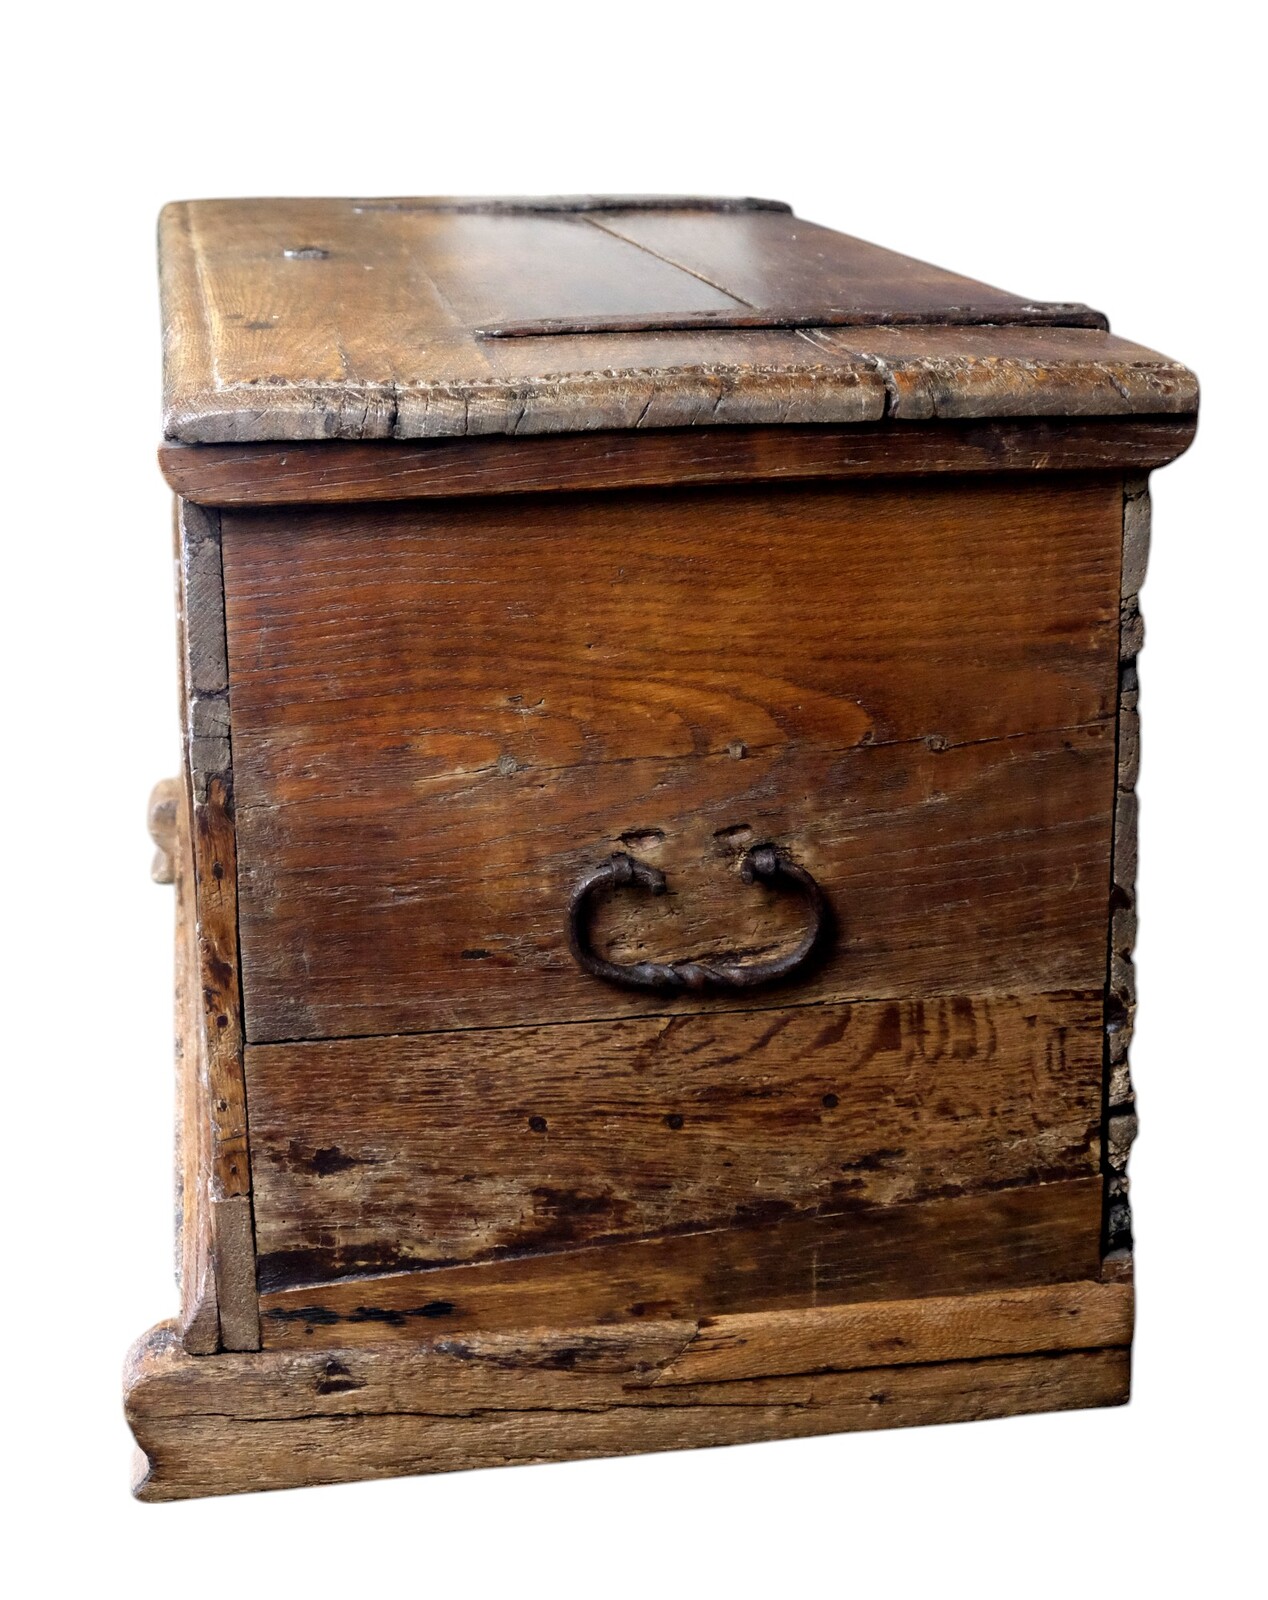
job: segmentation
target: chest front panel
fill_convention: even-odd
[[[837,913],[840,936],[796,1001],[1099,987],[1103,977],[1104,870],[1112,812],[1121,490],[1092,479],[1060,486],[998,482],[965,492],[944,484],[554,498],[228,515],[223,518],[247,1038],[255,1042],[583,1020],[650,1009],[578,971],[563,938],[569,889],[585,868],[621,849],[667,872],[670,893],[656,903],[612,896],[597,935],[613,960],[660,959],[777,946],[801,916],[795,904],[739,883],[736,868],[748,846],[769,838],[817,876]]]

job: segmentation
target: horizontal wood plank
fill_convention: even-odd
[[[1130,1291],[1126,1286],[1071,1283],[1026,1293],[720,1320],[712,1326],[668,1321],[615,1329],[576,1326],[538,1335],[519,1334],[373,1348],[342,1347],[201,1358],[184,1355],[169,1327],[154,1329],[131,1353],[126,1382],[127,1416],[143,1452],[135,1492],[148,1501],[484,1466],[806,1436],[817,1433],[966,1420],[1124,1402],[1129,1384]]]
[[[1100,1169],[1102,998],[1094,995],[1020,1000],[973,999],[839,1006],[248,1048],[247,1061],[256,1238],[265,1288],[678,1231],[703,1232],[776,1216],[1092,1175]]]
[[[1194,417],[1092,418],[1088,419],[862,424],[847,428],[805,427],[643,430],[450,440],[163,446],[158,456],[165,478],[176,493],[195,502],[221,506],[337,503],[739,482],[936,473],[1147,471],[1173,460],[1187,448],[1197,428]]]
[[[1113,773],[1121,497],[1118,485],[1076,478],[1048,487],[984,479],[971,493],[935,483],[523,501],[349,508],[224,514],[247,1030],[253,1042],[631,1014],[658,1008],[585,978],[566,953],[565,912],[572,883],[613,849],[626,848],[669,873],[672,892],[654,905],[614,896],[603,936],[615,958],[667,959],[775,945],[795,935],[796,906],[739,882],[734,869],[747,845],[773,839],[818,877],[838,911],[838,939],[819,976],[797,987],[798,999],[854,999],[915,993],[1084,991],[1100,983]]]
[[[824,1214],[516,1257],[468,1266],[450,1266],[277,1290],[261,1295],[262,1338],[266,1347],[413,1341],[432,1332],[460,1333],[662,1318],[698,1317],[826,1304],[1008,1289],[1099,1276],[1102,1184],[1096,1176],[895,1205],[825,1208]]]
[[[231,1373],[244,1413],[269,1407],[281,1418],[310,1410],[315,1403],[332,1415],[353,1414],[377,1397],[392,1407],[430,1370],[447,1374],[435,1384],[429,1407],[438,1413],[467,1411],[506,1401],[507,1374],[515,1373],[515,1387],[568,1391],[580,1404],[603,1400],[616,1376],[630,1390],[733,1382],[827,1370],[846,1371],[1119,1346],[1130,1342],[1134,1315],[1132,1285],[1073,1279],[1039,1287],[747,1313],[700,1319],[652,1318],[618,1325],[580,1324],[454,1336],[449,1331],[424,1333],[413,1341],[268,1351],[245,1361],[236,1355],[211,1367],[165,1360],[164,1382],[147,1397],[146,1416],[175,1417],[187,1410],[195,1396]],[[142,1340],[134,1354],[146,1362],[167,1349],[162,1327]],[[347,1373],[334,1376],[326,1370],[330,1352],[337,1353]]]
[[[740,1313],[703,1321],[682,1350],[650,1380],[660,1386],[741,1381],[775,1375],[980,1359],[998,1355],[1130,1345],[1135,1321],[1132,1284],[1081,1282],[1022,1289],[907,1300],[812,1307],[791,1311]]]

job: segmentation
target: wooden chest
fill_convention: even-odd
[[[176,878],[182,1264],[180,1318],[145,1335],[129,1358],[128,1400],[145,1499],[1119,1403],[1128,1396],[1132,1300],[1126,1158],[1135,1124],[1130,1078],[1139,593],[1148,539],[1147,473],[1184,450],[1196,427],[1197,384],[1184,367],[1116,337],[1086,306],[1033,303],[807,223],[768,201],[618,199],[197,202],[169,207],[161,222],[168,480],[177,496],[184,772],[155,797],[160,875]]]

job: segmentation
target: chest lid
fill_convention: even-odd
[[[782,202],[625,196],[524,199],[255,199],[169,204],[160,220],[167,439],[188,444],[278,440],[397,439],[740,424],[859,423],[904,419],[1188,413],[1197,409],[1197,383],[1184,366],[1109,334],[1104,316],[1080,304],[1034,302],[799,219]]]

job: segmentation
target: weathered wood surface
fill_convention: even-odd
[[[1146,417],[859,425],[850,427],[683,429],[442,440],[220,445],[163,445],[158,458],[169,485],[186,499],[217,506],[355,502],[549,491],[579,491],[735,482],[938,473],[1128,470],[1137,473],[1166,464],[1188,448],[1196,429],[1195,417]]]
[[[1108,326],[1103,315],[1084,306],[1037,304],[966,277],[784,213],[763,209],[731,215],[673,207],[626,211],[615,197],[610,208],[587,219],[616,241],[636,246],[639,252],[672,265],[691,277],[723,288],[732,304],[721,311],[723,316],[744,309],[771,316],[809,306],[830,309],[839,320],[933,323],[981,320],[1004,324],[1014,321],[1046,322],[1053,326]],[[520,287],[508,274],[502,293],[511,314],[523,320],[546,312],[522,301]],[[596,310],[593,306],[576,304],[563,314],[572,319]],[[626,259],[623,253],[603,258],[623,274]],[[644,312],[654,309],[645,303],[636,308]],[[558,229],[542,242],[560,237]]]
[[[934,481],[446,504],[224,513],[247,1029],[252,1042],[599,1017],[716,1003],[629,995],[581,974],[566,949],[566,903],[575,880],[623,847],[669,874],[668,896],[612,895],[598,923],[605,953],[618,961],[767,951],[796,936],[803,912],[789,897],[740,883],[735,868],[746,846],[772,838],[820,880],[840,922],[820,972],[794,986],[798,1001],[922,994],[1086,992],[1104,984],[1104,913],[1113,775],[1122,490],[1101,478],[1046,484],[1010,478],[959,485]]]
[[[205,1160],[220,1344],[231,1351],[258,1348],[259,1334],[251,1215],[237,915],[237,873],[219,518],[184,502],[178,512],[185,771],[192,861],[192,891],[199,991],[197,1029],[205,1087],[193,1112],[210,1123]]]
[[[1132,1324],[1126,1158],[1136,1119],[1126,1055],[1134,1011],[1136,676],[1148,503],[1141,476],[1192,438],[1197,384],[1177,363],[1110,336],[1084,306],[1038,305],[802,223],[778,205],[580,202],[215,202],[169,208],[163,220],[169,435],[164,467],[187,495],[181,518],[188,845],[175,838],[181,1028],[182,1319],[137,1347],[127,1385],[148,1498],[1005,1414],[1125,1400]],[[579,874],[623,848],[670,875],[661,901],[613,894],[590,931],[612,960],[770,960],[801,933],[800,905],[738,880],[744,851],[768,838],[817,876],[837,912],[833,939],[813,974],[750,998],[632,996],[584,977],[566,952],[566,901]]]
[[[126,1379],[127,1416],[143,1453],[134,1490],[142,1499],[156,1500],[525,1462],[724,1444],[861,1429],[981,1419],[1028,1412],[1123,1403],[1128,1398],[1132,1292],[1128,1286],[1073,1282],[1036,1290],[723,1318],[709,1323],[665,1319],[617,1328],[566,1326],[548,1332],[420,1341],[408,1346],[279,1351],[191,1360],[163,1325],[144,1337],[131,1353]]]
[[[449,1266],[271,1290],[260,1296],[264,1345],[410,1342],[431,1331],[465,1332],[800,1308],[829,1303],[967,1293],[1097,1277],[1100,1270],[1103,1181],[1094,1175],[903,1204],[860,1206],[843,1199],[816,1214],[532,1254],[463,1266]]]
[[[1069,417],[1147,414],[1191,414],[1197,409],[1197,380],[1184,368],[1107,334],[1083,330],[1016,327],[984,328],[946,326],[925,328],[893,327],[868,330],[864,339],[851,329],[823,328],[810,335],[822,350],[862,361],[883,380],[886,394],[885,416],[898,420],[961,419],[988,417]]]
[[[968,1360],[1062,1349],[1087,1349],[1130,1345],[1135,1308],[1130,1284],[1062,1283],[1044,1287],[899,1301],[821,1306],[786,1312],[741,1313],[700,1322],[681,1352],[651,1379],[658,1386],[737,1381],[779,1375]]]
[[[219,1348],[220,1338],[212,1230],[211,1113],[204,1037],[188,799],[184,784],[176,783],[171,856],[176,903],[175,980],[175,1053],[177,1077],[176,1210],[178,1277],[181,1299],[179,1325],[184,1349],[191,1354],[207,1354]]]
[[[1101,997],[893,1002],[429,1035],[247,1048],[256,1230],[262,1287],[683,1231],[702,1232],[798,1211],[909,1200],[1098,1173],[1102,1100]]]
[[[791,217],[781,209],[660,208],[590,200],[576,211],[346,200],[244,200],[183,203],[165,208],[160,225],[165,333],[166,435],[189,444],[284,439],[406,438],[735,424],[867,423],[892,414],[981,416],[1187,413],[1196,409],[1196,383],[1184,367],[1091,326],[1087,307],[1043,306]],[[479,337],[501,327],[542,321],[562,326],[670,329],[510,338]],[[1054,326],[945,329],[876,327],[912,323],[1050,323]],[[818,309],[827,323],[861,326],[788,327]],[[762,324],[730,329],[694,325],[727,319]]]
[[[1137,658],[1145,640],[1138,598],[1146,574],[1150,536],[1150,498],[1147,478],[1128,478],[1124,485],[1119,688],[1118,749],[1109,932],[1109,958],[1105,1013],[1107,1090],[1104,1146],[1107,1184],[1106,1253],[1129,1256],[1133,1244],[1127,1166],[1138,1125],[1129,1058],[1136,1011],[1136,988],[1133,955],[1136,938],[1137,806],[1136,790],[1140,761],[1140,727]]]

